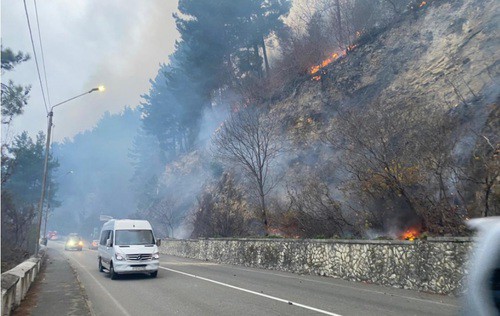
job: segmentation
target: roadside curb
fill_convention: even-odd
[[[49,247],[47,250],[47,260],[42,278],[36,283],[34,288],[29,292],[26,304],[21,305],[19,314],[15,311],[13,315],[38,315],[43,316],[62,315],[85,316],[94,315],[89,308],[88,303],[74,269],[69,262],[67,257],[60,251],[54,248]]]
[[[20,305],[26,296],[31,286],[41,271],[46,258],[46,248],[42,247],[38,257],[32,257],[19,264],[15,267],[3,273],[2,274],[2,279],[1,283],[2,291],[2,316],[9,315]]]

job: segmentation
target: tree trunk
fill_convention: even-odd
[[[269,79],[270,73],[270,69],[268,61],[266,46],[265,41],[263,36],[261,36],[261,43],[263,51],[264,63],[265,63],[266,77],[268,77]]]
[[[340,0],[336,0],[336,5],[337,9],[336,11],[337,19],[337,23],[339,35],[339,46],[342,50],[344,43],[342,27],[341,15],[340,6]]]
[[[258,61],[260,56],[259,51],[258,45],[255,43],[253,47],[256,61]],[[258,77],[261,78],[263,77],[262,72],[262,68],[261,64],[256,65],[254,66],[259,68],[255,70],[259,71],[258,72]]]
[[[262,214],[262,218],[265,230],[265,235],[268,236],[269,232],[268,228],[267,213],[265,200],[264,187],[261,181],[259,181],[259,191],[261,208]]]
[[[491,186],[488,180],[488,176],[485,181],[485,187],[486,185],[485,192],[485,202],[484,217],[488,217],[489,215],[489,198],[491,191]]]

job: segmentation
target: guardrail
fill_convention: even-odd
[[[1,296],[2,294],[2,316],[8,316],[18,306],[25,297],[31,285],[40,271],[43,256],[40,258],[31,258],[21,263],[12,269],[2,273],[1,287],[2,289]]]

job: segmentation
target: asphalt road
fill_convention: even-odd
[[[428,294],[316,276],[301,275],[205,262],[163,255],[160,260],[162,266],[155,280],[145,275],[126,275],[112,281],[106,273],[99,273],[97,265],[97,251],[85,249],[81,251],[64,251],[63,245],[58,243],[50,243],[49,247],[56,249],[65,255],[76,270],[79,278],[84,287],[93,315],[272,315],[456,315],[460,309],[458,299],[445,296]]]

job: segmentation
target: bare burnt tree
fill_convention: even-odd
[[[15,247],[23,247],[28,237],[28,232],[32,227],[35,216],[35,209],[33,205],[25,205],[17,206],[7,191],[2,191],[2,230],[5,234],[5,236],[9,243]]]
[[[195,238],[202,237],[236,237],[248,235],[248,219],[246,208],[246,203],[241,192],[236,186],[233,176],[228,173],[224,173],[222,177],[214,187],[207,188],[202,194],[198,200],[198,204],[197,209],[194,213],[192,219],[193,231],[191,237]]]
[[[155,205],[151,207],[149,211],[150,215],[154,219],[166,228],[168,238],[169,237],[174,237],[174,229],[181,224],[185,217],[181,211],[178,206],[178,201],[174,198],[165,197]]]
[[[456,190],[452,185],[453,171],[455,163],[452,153],[455,143],[455,119],[436,107],[428,106],[421,100],[414,100],[404,104],[377,104],[369,108],[357,108],[340,110],[333,123],[333,131],[326,138],[329,143],[344,152],[343,164],[352,176],[350,190],[361,196],[370,214],[383,208],[384,212],[379,214],[383,230],[395,225],[420,225],[422,229],[436,234],[451,233],[459,233],[463,228],[462,221],[466,214],[456,198]]]
[[[460,180],[461,187],[460,194],[461,197],[469,207],[471,215],[475,217],[484,217],[500,215],[500,195],[497,188],[500,181],[500,143],[497,135],[488,136],[481,134],[477,134],[478,139],[478,143],[473,153],[469,163],[464,167],[457,169],[457,176]]]
[[[224,237],[241,236],[245,236],[247,232],[246,206],[242,193],[236,186],[233,176],[228,173],[224,173],[216,188],[215,208],[217,216],[213,217],[214,224],[216,228],[216,233],[220,236]]]
[[[237,167],[241,168],[249,181],[253,184],[254,191],[259,198],[261,215],[262,222],[267,234],[268,230],[268,218],[266,202],[267,196],[277,183],[276,178],[272,174],[273,164],[282,150],[282,146],[278,138],[277,128],[278,124],[270,120],[269,116],[261,110],[253,107],[247,107],[234,114],[229,117],[214,136],[213,140],[215,147],[215,155],[224,162]]]
[[[190,216],[189,220],[193,226],[193,230],[191,234],[191,238],[210,237],[214,237],[214,231],[211,219],[214,208],[213,196],[211,192],[207,190],[201,193],[197,198],[197,202],[196,209],[193,210]]]
[[[350,1],[332,0],[312,0],[310,1],[297,1],[294,5],[294,13],[290,18],[288,29],[278,34],[281,57],[276,61],[274,69],[275,73],[270,80],[270,84],[276,87],[275,91],[292,83],[297,77],[305,74],[314,66],[320,64],[329,58],[335,53],[339,54],[372,39],[388,25],[398,18],[411,0],[385,1],[361,0]]]
[[[326,183],[316,178],[307,178],[294,186],[288,188],[288,196],[290,200],[290,210],[295,214],[299,229],[303,233],[304,237],[313,238],[321,237],[325,238],[340,237],[344,237],[350,235],[358,235],[357,228],[353,225],[354,221],[352,220],[353,216],[349,220],[347,214],[342,210],[342,206],[338,199],[334,198],[331,190]]]
[[[331,35],[326,32],[327,26],[319,11],[311,16],[306,15],[303,17],[304,29],[299,31],[290,29],[279,37],[279,47],[281,51],[281,57],[275,61],[274,73],[270,81],[271,86],[276,90],[281,90],[281,87],[286,87],[287,83],[309,72],[310,68],[320,63],[334,52],[334,45],[331,39]]]
[[[10,193],[6,190],[2,190],[1,195],[1,228],[2,236],[1,240],[2,258],[2,271],[8,270],[17,264],[28,258],[33,247],[36,236],[33,235],[34,229],[34,221],[36,214],[35,209],[33,205],[21,205],[16,204]]]

